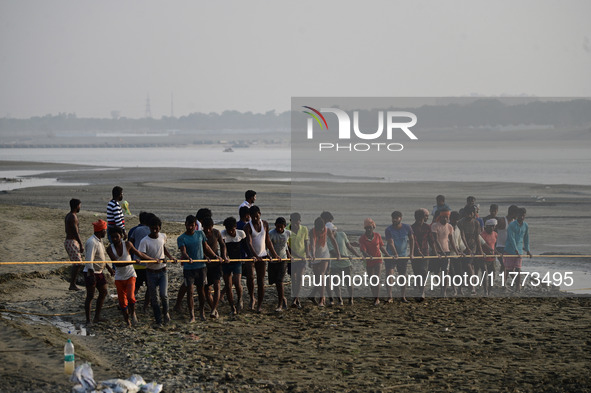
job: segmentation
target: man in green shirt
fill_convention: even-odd
[[[301,308],[301,304],[299,298],[299,294],[301,290],[302,282],[302,277],[306,267],[306,259],[310,258],[309,243],[309,233],[307,228],[301,225],[301,216],[298,212],[290,214],[290,224],[288,229],[291,231],[291,235],[288,244],[290,248],[291,256],[290,272],[292,279],[292,295],[293,299],[291,307]]]
[[[345,232],[336,230],[338,229],[334,225],[335,239],[342,259],[331,261],[330,274],[339,276],[340,277],[347,276],[352,277],[352,260],[350,252],[357,257],[361,257],[353,247],[352,247]],[[341,287],[339,286],[332,290],[338,304],[339,305],[343,306],[343,301],[341,293]],[[354,304],[353,295],[353,290],[352,279],[350,279],[347,286],[349,298],[349,304]]]

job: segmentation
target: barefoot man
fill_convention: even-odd
[[[111,275],[115,275],[113,269],[105,263],[105,248],[101,240],[106,236],[107,228],[107,221],[99,220],[93,223],[94,233],[86,242],[86,260],[90,262],[86,264],[83,271],[84,273],[87,293],[85,301],[85,307],[86,323],[90,324],[91,305],[97,288],[99,292],[94,318],[92,322],[96,323],[104,321],[99,317],[107,294],[107,283],[103,271],[106,268]]]
[[[70,212],[65,217],[65,227],[66,237],[64,245],[71,261],[81,261],[81,254],[84,250],[79,234],[79,224],[77,215],[80,211],[81,207],[81,201],[78,199],[71,199],[69,203],[70,205]],[[72,264],[70,283],[69,290],[80,290],[76,285],[76,279],[82,266],[81,264]]]
[[[522,256],[525,252],[531,259],[532,257],[529,246],[529,232],[528,225],[525,221],[526,213],[526,208],[519,208],[516,212],[516,220],[510,223],[507,229],[507,239],[505,245],[505,254],[511,256],[504,257],[506,273],[513,273],[513,277],[517,277],[516,281],[517,285],[517,291],[521,291],[521,279],[520,275],[522,266]],[[514,281],[513,279],[508,281]]]
[[[258,206],[251,206],[250,211],[251,221],[244,228],[248,245],[250,252],[254,257],[257,285],[257,293],[258,303],[256,309],[257,313],[262,311],[262,304],[264,299],[265,287],[266,260],[268,257],[267,249],[273,259],[280,259],[274,249],[269,234],[269,227],[267,221],[261,220],[261,213]],[[254,299],[250,298],[250,309],[254,309]]]
[[[204,254],[212,258],[218,258],[208,245],[205,235],[202,231],[196,231],[196,216],[188,215],[185,222],[186,231],[177,238],[177,244],[181,254],[181,259],[190,261],[183,263],[183,271],[184,283],[187,289],[187,295],[190,323],[195,322],[194,303],[194,288],[196,288],[199,301],[199,317],[203,322],[205,319],[204,309],[205,305],[205,294],[204,290],[207,269],[204,261]]]

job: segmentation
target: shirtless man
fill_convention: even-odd
[[[214,228],[214,223],[212,217],[205,217],[202,221],[203,231],[208,245],[216,256],[222,259],[219,261],[208,263],[206,268],[207,282],[205,292],[206,300],[211,310],[210,318],[218,318],[219,314],[217,308],[221,295],[220,286],[220,282],[223,275],[222,268],[222,261],[226,263],[228,262],[226,247],[222,237],[220,231]],[[208,288],[213,287],[213,296]]]
[[[265,283],[266,263],[265,258],[269,257],[267,249],[273,259],[280,259],[274,248],[269,235],[269,227],[267,222],[261,219],[261,212],[257,205],[250,208],[251,220],[244,228],[247,238],[247,242],[250,252],[254,256],[257,285],[257,294],[258,302],[256,312],[262,312],[262,304],[264,299],[265,287]],[[254,297],[250,298],[250,309],[254,309]]]
[[[71,261],[81,261],[81,255],[84,251],[84,248],[80,239],[79,232],[79,223],[77,215],[80,211],[81,207],[81,201],[78,199],[71,199],[69,203],[70,205],[70,212],[65,217],[65,228],[66,236],[64,245]],[[70,283],[69,290],[80,290],[76,285],[76,280],[80,270],[83,266],[80,264],[72,264]]]
[[[479,223],[476,219],[476,210],[475,206],[469,206],[464,209],[465,217],[460,220],[457,225],[460,229],[463,243],[466,247],[464,253],[468,256],[465,265],[465,271],[471,276],[475,274],[475,266],[479,267],[485,262],[481,256],[483,253],[480,240],[481,227]],[[484,279],[485,291],[488,291],[487,280]],[[476,288],[472,285],[472,294],[476,295]]]

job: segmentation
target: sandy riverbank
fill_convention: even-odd
[[[186,215],[195,213],[201,206],[210,208],[218,222],[231,215],[237,216],[237,208],[244,198],[244,191],[251,188],[257,191],[257,203],[266,219],[272,222],[279,216],[287,217],[291,211],[300,211],[304,225],[310,226],[322,210],[330,210],[335,215],[335,224],[352,235],[361,235],[363,219],[368,216],[374,218],[381,233],[390,223],[390,214],[394,209],[403,212],[403,222],[412,223],[414,211],[421,206],[431,210],[436,194],[445,194],[452,209],[459,210],[465,203],[466,196],[474,195],[481,207],[481,215],[485,216],[491,203],[500,205],[500,214],[504,214],[511,203],[528,209],[528,221],[532,229],[532,250],[537,253],[549,252],[591,254],[591,246],[584,236],[591,215],[585,209],[591,202],[591,186],[522,184],[491,182],[468,183],[464,182],[423,182],[383,183],[360,179],[338,182],[338,178],[327,175],[316,181],[299,173],[298,178],[307,177],[308,182],[291,183],[289,173],[243,169],[134,168],[110,168],[106,171],[96,167],[37,163],[0,161],[0,170],[43,170],[48,172],[36,176],[43,178],[58,178],[61,186],[26,188],[0,193],[0,204],[45,207],[67,210],[69,199],[75,197],[83,201],[82,211],[103,215],[115,184],[124,187],[124,198],[129,202],[132,213],[137,214],[142,210],[153,212],[168,221],[183,222]],[[89,183],[83,186],[71,186],[67,183]]]

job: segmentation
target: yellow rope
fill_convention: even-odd
[[[55,264],[76,264],[99,263],[127,264],[131,261],[34,261],[12,262],[0,262],[0,265],[32,265]],[[591,258],[591,255],[566,255],[558,254],[554,255],[548,254],[532,255],[532,258]],[[410,257],[374,257],[372,259],[392,260],[410,260]],[[254,258],[247,258],[243,259],[232,259],[227,263],[240,262],[252,262]],[[439,256],[416,256],[411,259],[439,259]],[[467,257],[471,257],[470,253],[464,256],[456,255],[451,255],[440,258],[446,258],[455,259]],[[193,260],[193,263],[201,262],[206,263],[214,263],[219,261],[214,259],[210,260]],[[487,257],[497,257],[501,255],[486,255],[481,254],[473,256],[478,258]],[[357,260],[371,260],[372,258],[366,257],[352,257],[349,259]],[[528,255],[503,255],[503,257],[517,257],[528,258]],[[162,263],[158,260],[145,260],[141,263]],[[319,260],[338,260],[338,258],[316,258]],[[279,261],[282,259],[276,259],[264,258],[265,261]],[[177,260],[177,262],[183,262],[188,263],[190,260]],[[288,258],[282,261],[291,262]],[[342,257],[341,260],[350,258],[348,257]],[[173,260],[165,260],[170,263]]]

